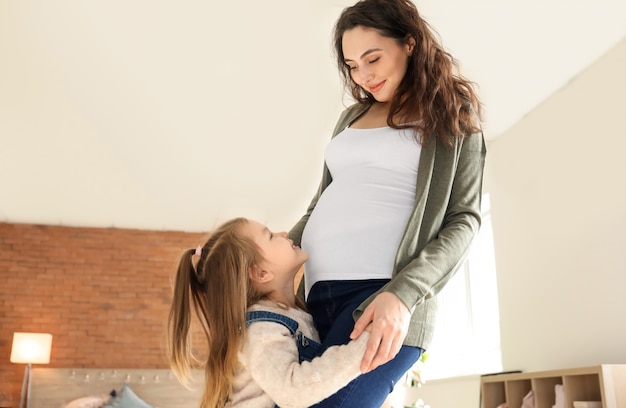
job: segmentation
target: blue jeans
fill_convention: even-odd
[[[383,286],[388,280],[379,280],[339,281],[324,281],[314,284],[307,298],[307,307],[312,315],[324,347],[349,343],[349,336],[354,326],[354,321],[352,313],[360,303]],[[403,346],[394,359],[366,374],[361,375],[333,395],[312,407],[319,408],[355,408],[380,407],[393,389],[396,383],[414,364],[419,358],[423,351],[420,347]]]

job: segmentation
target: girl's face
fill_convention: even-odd
[[[289,279],[293,278],[300,268],[308,259],[308,254],[303,251],[290,240],[286,232],[274,233],[269,230],[266,226],[250,219],[248,223],[244,228],[243,233],[252,238],[261,251],[262,260],[259,263],[259,267],[270,271],[276,276],[281,276]]]
[[[349,68],[352,80],[366,91],[372,94],[378,102],[390,102],[403,78],[406,72],[409,57],[413,48],[414,40],[406,44],[399,44],[396,39],[384,36],[374,29],[360,26],[354,28],[345,31],[342,38],[342,48],[345,62]]]

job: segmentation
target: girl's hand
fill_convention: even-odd
[[[411,315],[409,310],[403,302],[395,295],[389,292],[382,292],[367,307],[357,321],[349,338],[356,339],[371,323],[371,331],[368,343],[361,365],[361,372],[366,373],[393,359],[400,349],[408,331]]]

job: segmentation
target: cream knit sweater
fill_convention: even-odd
[[[322,356],[314,359],[310,362],[299,363],[297,346],[288,329],[279,323],[271,322],[255,322],[248,327],[246,342],[239,356],[242,367],[236,372],[233,387],[233,398],[228,407],[273,408],[275,403],[282,408],[304,408],[323,400],[336,392],[360,374],[359,368],[369,336],[369,332],[364,332],[358,339],[342,346],[334,346],[327,349]],[[251,307],[249,311],[262,310],[283,314],[299,322],[298,330],[312,340],[319,341],[319,337],[310,315],[302,310],[290,308],[282,308],[271,301],[262,301]]]

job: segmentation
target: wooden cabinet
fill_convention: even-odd
[[[587,367],[537,372],[489,375],[481,377],[481,408],[496,408],[506,401],[508,408],[521,408],[524,397],[532,390],[535,402],[535,408],[552,408],[556,400],[555,386],[559,384],[563,387],[565,408],[573,408],[574,401],[602,401],[602,408],[626,408],[626,364],[607,364]]]

